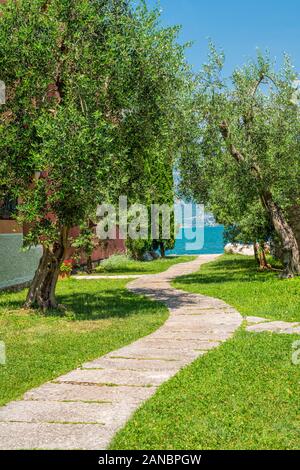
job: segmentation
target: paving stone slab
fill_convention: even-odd
[[[0,409],[0,422],[7,421],[16,421],[64,424],[91,424],[112,425],[120,420],[127,420],[135,409],[137,405],[128,402],[116,403],[96,403],[74,402],[44,401],[21,401],[12,402],[6,406]]]
[[[221,331],[222,333],[234,331],[231,324],[227,324],[221,321],[219,324],[213,321],[209,322],[205,320],[202,325],[193,324],[195,325],[191,330],[187,325],[169,324],[165,326],[164,333],[169,333],[172,338],[174,333],[185,333],[190,334],[192,333],[201,335],[203,333],[209,332],[218,333]],[[157,332],[157,335],[153,336],[154,338],[160,335]]]
[[[93,361],[83,364],[82,369],[94,369],[101,368],[99,369],[110,368],[124,370],[128,369],[133,370],[141,370],[162,371],[169,370],[175,373],[187,363],[186,361],[171,361],[144,359],[137,359],[107,358],[101,358],[101,359]]]
[[[101,401],[112,402],[118,402],[122,401],[139,404],[141,401],[145,401],[155,393],[157,387],[138,387],[116,386],[101,386],[92,384],[86,385],[62,383],[47,383],[33,390],[31,390],[24,395],[24,399],[28,400],[55,401],[74,401],[97,402]]]
[[[166,326],[176,326],[184,328],[188,325],[187,324],[194,328],[194,327],[198,327],[204,323],[204,321],[206,325],[217,325],[218,327],[221,325],[227,325],[232,326],[232,318],[225,313],[213,316],[205,310],[205,313],[201,314],[200,319],[198,315],[190,315],[188,320],[181,315],[179,316],[173,316],[166,324]]]
[[[248,316],[244,319],[246,319],[247,323],[252,324],[257,324],[262,323],[269,322],[271,321],[265,318],[253,316]]]
[[[86,369],[82,370],[78,369],[58,378],[57,381],[60,382],[94,383],[139,386],[147,387],[148,386],[159,385],[168,379],[172,375],[170,371],[145,371],[123,370],[103,369],[105,370],[96,369],[92,370]]]
[[[233,313],[237,313],[236,310],[225,309],[215,308],[210,308],[206,307],[208,308],[194,309],[188,310],[182,309],[174,310],[174,317],[179,318],[191,318],[196,317],[203,316],[206,314],[211,314],[213,313],[217,318],[218,314],[219,316],[223,316],[224,315],[229,316]]]
[[[245,329],[250,332],[268,332],[288,334],[300,334],[300,328],[299,323],[292,323],[280,321],[276,321],[272,322],[268,322],[257,324],[250,326],[249,326]]]
[[[103,426],[93,425],[71,424],[73,425],[61,424],[27,423],[6,422],[8,423],[0,423],[0,450],[28,450],[32,449],[39,450],[98,450],[105,449],[107,445],[107,431]]]
[[[198,349],[208,350],[217,347],[220,343],[216,341],[196,340],[189,340],[188,342],[185,340],[174,340],[176,339],[171,340],[167,340],[149,339],[144,342],[144,344],[148,345],[153,348],[154,344],[156,349],[163,349],[168,351],[172,350],[186,351],[188,354],[192,350]]]
[[[190,362],[194,360],[197,356],[197,353],[192,349],[187,351],[185,347],[181,348],[179,345],[176,350],[162,349],[145,345],[145,348],[137,348],[127,349],[125,351],[113,353],[108,357],[115,358],[120,358],[143,359],[154,359],[159,360],[159,359],[172,361],[173,360],[180,361],[184,359],[190,359]]]
[[[202,332],[198,332],[192,333],[194,332],[173,332],[173,336],[174,340],[188,340],[199,341],[197,340],[206,341],[216,341],[216,342],[229,339],[234,331],[226,332],[220,331],[220,332],[213,330],[206,330]],[[166,340],[170,339],[170,334],[162,332],[155,337],[161,340]]]
[[[184,338],[184,333],[178,332],[174,332],[170,340],[170,336],[160,337],[161,336],[145,339],[142,344],[129,346],[121,351],[120,352],[124,353],[138,351],[147,348],[149,351],[159,349],[164,349],[168,351],[173,354],[177,350],[182,352],[186,351],[188,359],[189,354],[193,349],[199,345],[212,342],[212,340],[207,340],[207,335],[202,335],[196,339]],[[218,343],[218,340],[213,342]]]

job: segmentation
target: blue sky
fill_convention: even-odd
[[[290,54],[297,69],[300,73],[300,0],[250,0],[245,2],[236,0],[160,0],[159,4],[163,10],[162,15],[163,25],[181,24],[183,28],[180,39],[184,42],[192,40],[195,42],[187,56],[191,64],[198,70],[206,59],[207,47],[207,41],[209,37],[216,45],[223,48],[226,56],[225,73],[230,74],[235,67],[241,65],[249,58],[255,56],[257,48],[270,51],[271,56],[281,61],[283,52]],[[157,0],[146,0],[147,4],[151,7],[157,4]]]

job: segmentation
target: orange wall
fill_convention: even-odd
[[[22,226],[19,225],[16,221],[12,220],[0,220],[0,234],[8,234],[19,233],[23,233]]]
[[[92,260],[97,261],[108,258],[112,255],[118,253],[125,253],[126,249],[125,245],[125,241],[118,239],[118,229],[117,232],[117,236],[116,240],[110,240],[102,241],[100,245],[95,248],[92,255]],[[70,232],[70,238],[76,238],[79,234],[79,227],[73,227]],[[75,248],[70,247],[67,252],[66,259],[69,259],[73,257],[75,253]],[[86,257],[81,257],[81,263],[84,264],[86,263]],[[95,235],[95,246],[100,242]]]

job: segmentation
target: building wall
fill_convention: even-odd
[[[12,220],[4,220],[0,219],[0,235],[3,234],[21,234],[23,233],[23,229],[22,228],[16,221]]]
[[[27,252],[22,251],[23,237],[22,233],[0,233],[0,289],[17,285],[29,282],[33,279],[34,274],[38,265],[39,260],[42,253],[42,248],[38,247],[32,248]]]
[[[115,240],[107,240],[100,243],[95,234],[95,248],[92,255],[92,261],[95,262],[108,258],[112,255],[121,253],[125,253],[126,251],[125,241],[119,239],[119,232],[117,227],[117,236]],[[78,227],[73,227],[70,232],[70,239],[76,239],[79,235],[80,231]],[[68,250],[67,249],[66,259],[70,259],[75,255],[75,250],[70,246]],[[86,261],[86,257],[83,256],[81,259],[81,264],[85,265]]]
[[[39,260],[42,254],[42,247],[34,247],[29,250],[22,251],[23,241],[23,236],[22,229],[13,221],[8,221],[0,220],[0,290],[6,288],[23,284],[31,281],[37,268]],[[110,240],[95,248],[92,257],[92,261],[100,261],[116,253],[125,253],[125,245],[123,240]],[[70,247],[66,256],[67,259],[72,258],[75,250]],[[76,238],[79,233],[79,228],[73,228],[71,232],[72,237]],[[84,256],[81,260],[82,265],[86,263]]]

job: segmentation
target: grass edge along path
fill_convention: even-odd
[[[201,294],[217,298],[223,300],[238,310],[244,316],[256,316],[274,320],[282,320],[288,322],[300,322],[300,278],[288,279],[280,279],[277,272],[271,271],[265,271],[261,272],[257,269],[257,265],[253,257],[238,255],[223,255],[216,260],[203,266],[196,274],[180,277],[173,281],[172,285],[177,288],[189,292]]]
[[[109,275],[132,275],[157,274],[168,270],[171,266],[195,260],[197,256],[169,256],[151,261],[138,261],[130,259],[125,255],[114,255],[101,263],[95,270],[95,274],[111,276]]]

